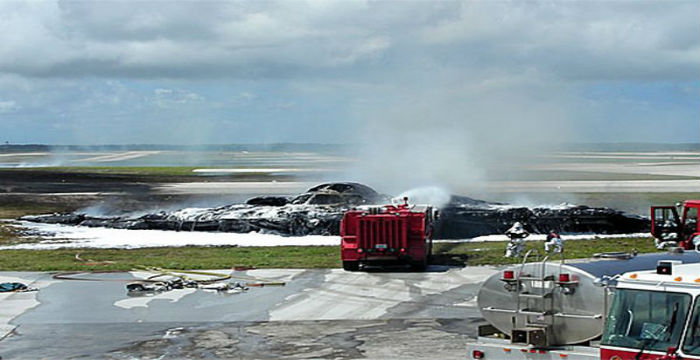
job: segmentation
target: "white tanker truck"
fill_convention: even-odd
[[[557,359],[577,360],[584,359],[625,360],[680,359],[700,359],[700,299],[696,300],[700,292],[700,254],[693,252],[676,254],[650,254],[614,259],[575,263],[538,262],[509,267],[487,279],[478,293],[477,303],[488,325],[479,327],[477,341],[467,344],[467,358],[503,360],[514,359],[546,360]]]

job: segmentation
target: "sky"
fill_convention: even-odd
[[[493,151],[513,142],[699,142],[700,130],[700,1],[326,1],[17,1],[0,1],[0,141],[14,143],[79,144],[211,144],[293,142],[302,143],[360,143],[386,151],[410,144],[429,143],[432,148],[457,149],[455,157],[477,148]]]

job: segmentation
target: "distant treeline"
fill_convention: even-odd
[[[110,145],[55,145],[33,144],[6,144],[0,145],[0,152],[10,153],[13,152],[50,152],[73,151],[153,151],[160,150],[183,151],[266,151],[289,152],[332,152],[343,151],[354,148],[354,145],[344,144],[324,144],[302,143],[275,143],[271,144],[244,144],[180,145],[146,144]]]
[[[575,152],[643,152],[666,151],[681,151],[696,152],[700,151],[700,143],[561,143],[554,146],[558,151]]]
[[[105,145],[55,145],[33,144],[6,144],[0,145],[0,152],[10,153],[15,152],[50,152],[73,151],[151,151],[160,150],[183,151],[265,151],[288,152],[315,152],[332,153],[353,151],[362,145],[355,144],[326,144],[304,143],[273,143],[269,144],[229,144],[175,145],[151,144]],[[639,152],[662,151],[700,151],[700,144],[696,143],[562,143],[554,145],[557,151],[574,152],[599,151],[608,152]]]

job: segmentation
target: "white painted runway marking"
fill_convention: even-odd
[[[118,153],[114,153],[98,156],[87,158],[72,160],[72,162],[112,162],[128,160],[134,159],[157,154],[162,151],[127,151],[129,152]]]
[[[315,182],[279,182],[271,181],[269,182],[205,182],[173,183],[161,184],[154,187],[155,192],[163,194],[214,194],[218,195],[227,194],[277,194],[282,195],[296,193],[303,191],[318,184]]]
[[[491,267],[469,267],[461,269],[451,269],[447,273],[439,272],[434,273],[426,272],[422,281],[408,285],[407,280],[396,278],[391,278],[382,273],[377,274],[362,272],[347,272],[339,269],[335,269],[325,276],[324,281],[316,287],[308,288],[299,293],[289,296],[280,304],[270,311],[270,321],[301,320],[325,320],[354,319],[361,320],[376,319],[386,314],[389,309],[402,303],[413,300],[412,288],[418,288],[421,296],[443,293],[464,285],[480,283],[498,270]]]

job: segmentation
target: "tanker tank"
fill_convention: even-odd
[[[600,337],[603,331],[603,325],[607,303],[605,287],[601,285],[601,280],[631,271],[655,269],[659,260],[678,260],[684,263],[700,263],[700,254],[693,252],[685,253],[660,253],[640,255],[626,259],[611,259],[582,262],[531,262],[507,268],[489,277],[482,286],[477,296],[477,303],[485,320],[499,331],[511,337],[511,342],[544,347],[582,344]]]

